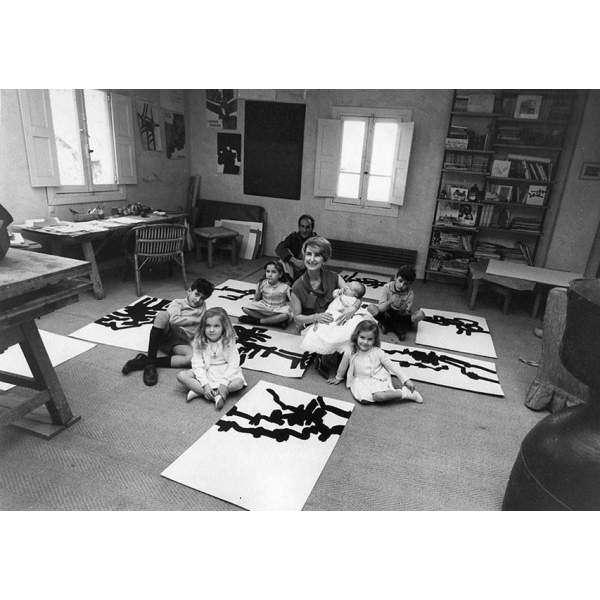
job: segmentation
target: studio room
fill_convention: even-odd
[[[0,462],[2,510],[209,510],[401,511],[596,510],[600,507],[597,453],[581,453],[577,441],[597,447],[596,424],[600,253],[600,91],[577,89],[1,89],[0,104]]]

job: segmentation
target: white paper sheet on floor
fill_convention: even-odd
[[[483,317],[467,314],[450,312],[434,309],[423,308],[427,318],[419,322],[416,339],[417,344],[495,358],[497,357],[487,322]]]
[[[43,330],[39,330],[40,336],[53,366],[57,366],[87,351],[95,346],[95,344],[73,339],[69,337],[53,333]],[[0,355],[0,370],[19,375],[31,377],[32,373],[21,350],[20,345],[17,344],[10,347]],[[0,382],[0,390],[7,390],[15,386],[8,383]]]
[[[383,286],[391,280],[390,276],[374,273],[364,272],[348,270],[344,270],[339,273],[344,279],[346,281],[359,281],[365,285],[366,291],[364,298],[378,302],[383,301]]]
[[[250,510],[301,510],[332,452],[351,414],[353,403],[321,397],[261,380],[238,401],[226,414],[186,451],[161,473],[164,477]]]

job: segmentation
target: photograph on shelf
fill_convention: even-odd
[[[464,187],[453,186],[449,186],[449,196],[451,200],[458,201],[466,201],[468,193],[468,188]]]
[[[595,180],[600,180],[600,163],[589,163],[583,163],[580,173],[579,177],[580,179]]]
[[[473,227],[475,226],[475,215],[471,204],[461,204],[459,209],[458,218],[458,224],[462,226]]]
[[[492,164],[491,175],[493,177],[498,177],[505,178],[509,177],[509,174],[511,166],[511,160],[501,160],[495,159]]]
[[[547,191],[547,187],[543,185],[529,185],[527,193],[525,199],[525,204],[529,205],[540,206],[544,206]]]
[[[527,119],[539,119],[542,100],[542,95],[518,95],[517,98],[515,107],[514,118]]]
[[[513,186],[509,185],[496,185],[494,190],[496,194],[496,200],[502,202],[511,202],[513,190]]]
[[[454,202],[441,202],[438,206],[436,218],[436,225],[456,225],[458,221],[459,211],[459,204]]]

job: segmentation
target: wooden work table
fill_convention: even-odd
[[[79,279],[90,275],[90,266],[88,262],[12,248],[0,262],[0,354],[13,344],[19,344],[33,376],[28,377],[0,371],[0,380],[20,387],[32,389],[36,393],[25,399],[16,391],[10,390],[0,394],[0,426],[12,423],[48,439],[80,419],[73,416],[61,385],[51,363],[34,320],[65,305],[78,301],[80,292],[90,288],[91,282]],[[26,421],[22,417],[44,404],[50,416],[51,423],[47,424]]]
[[[81,247],[85,259],[89,264],[91,284],[94,295],[99,299],[104,298],[105,294],[96,258],[102,249],[119,240],[123,241],[128,232],[135,227],[141,225],[180,221],[186,217],[187,213],[168,213],[164,216],[152,215],[145,217],[118,217],[77,223],[73,222],[60,222],[55,225],[34,228],[23,225],[13,225],[14,229],[20,232],[24,238],[40,243],[51,251],[53,255],[60,255],[64,246],[77,245]]]

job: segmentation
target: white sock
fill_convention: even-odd
[[[423,403],[423,399],[420,393],[416,390],[412,391],[405,387],[402,387],[401,391],[402,395],[402,399],[411,400],[419,404]]]
[[[214,395],[215,407],[218,411],[219,410],[224,407],[224,401],[223,397],[219,394]]]
[[[186,401],[189,402],[194,399],[200,396],[199,395],[199,394],[192,390],[189,390],[187,394],[187,396]]]

